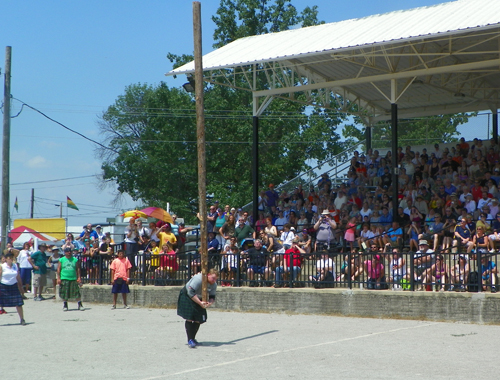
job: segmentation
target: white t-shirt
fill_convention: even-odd
[[[16,264],[12,264],[12,267],[9,267],[7,263],[3,263],[2,266],[2,277],[0,282],[5,285],[14,285],[17,283],[17,279],[18,269]]]
[[[335,278],[335,265],[334,261],[330,258],[326,258],[328,259],[319,259],[316,264],[317,270],[318,272],[322,269],[330,267],[334,278]]]
[[[17,258],[17,262],[20,268],[26,269],[30,269],[33,267],[32,266],[28,260],[32,252],[31,252],[28,250],[21,250]]]

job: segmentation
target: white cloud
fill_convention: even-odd
[[[47,168],[49,165],[49,163],[44,157],[40,156],[36,156],[26,161],[24,165],[29,168],[35,169],[38,168]]]

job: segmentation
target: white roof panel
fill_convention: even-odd
[[[326,52],[334,50],[338,51],[360,46],[432,36],[452,32],[463,31],[500,25],[500,0],[459,0],[451,2],[408,10],[394,12],[338,22],[268,34],[242,38],[203,56],[203,64],[204,70],[242,65]],[[191,62],[165,74],[170,75],[194,72],[194,62]]]

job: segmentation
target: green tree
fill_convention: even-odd
[[[118,183],[118,191],[150,205],[164,207],[166,202],[170,202],[171,208],[185,216],[192,215],[197,208],[197,169],[195,103],[194,97],[177,88],[170,88],[163,83],[157,86],[138,84],[128,86],[114,104],[102,116],[100,125],[107,142],[115,151],[98,151],[102,159],[103,179]],[[222,86],[205,85],[205,110],[207,173],[207,193],[224,203],[241,206],[251,201],[253,183],[251,178],[252,136],[251,93]],[[304,105],[275,98],[260,119],[260,160],[261,188],[271,182],[279,183],[292,178],[307,168],[306,159],[327,160],[341,149],[340,138],[335,130],[344,120],[335,113],[315,108],[306,113]],[[216,47],[248,35],[285,30],[298,24],[309,25],[318,24],[316,7],[306,9],[299,14],[289,1],[222,0],[214,20],[217,27],[214,37]],[[169,54],[168,58],[177,66],[190,60],[191,56]]]

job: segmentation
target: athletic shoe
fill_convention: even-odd
[[[37,296],[32,299],[35,301],[40,301],[40,298]]]
[[[202,346],[203,344],[199,342],[195,339],[193,339],[193,341],[196,345],[197,346]]]
[[[84,304],[79,303],[78,306],[78,310],[83,311],[85,311],[85,309],[83,305]]]
[[[492,293],[496,293],[496,288],[493,286],[492,285],[491,292]]]
[[[194,340],[189,340],[188,342],[188,346],[191,348],[196,348],[196,344]]]
[[[126,309],[130,309],[130,306],[129,306],[125,304],[124,307]]]
[[[116,305],[112,305],[111,309],[114,310],[116,309]]]
[[[0,310],[0,315],[3,314],[7,314],[7,312],[3,309]]]
[[[47,299],[41,296],[39,296],[38,299],[38,301],[43,301]]]
[[[63,311],[68,311],[68,306],[66,302],[64,302],[63,305]]]
[[[23,326],[27,325],[26,324],[25,320],[23,319],[21,319],[20,324]]]

